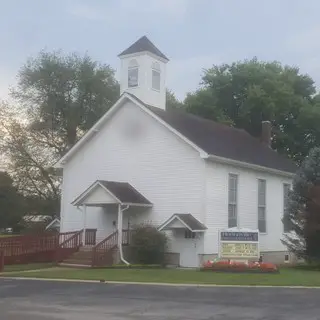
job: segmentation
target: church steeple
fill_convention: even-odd
[[[145,103],[165,110],[166,92],[166,64],[169,60],[145,35],[125,50],[118,55],[121,60],[121,73],[120,88],[121,94],[126,91],[132,93]]]
[[[142,52],[149,52],[168,61],[170,60],[145,36],[144,36],[139,39],[133,44],[125,50],[118,55],[118,57],[124,56],[125,55],[137,53]]]

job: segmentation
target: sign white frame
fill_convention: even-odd
[[[218,234],[218,256],[220,259],[237,260],[259,259],[260,257],[260,244],[259,242],[260,238],[260,234],[258,229],[237,228],[230,228],[226,229],[219,229]],[[224,243],[239,244],[257,244],[257,256],[240,256],[242,257],[236,256],[231,257],[233,256],[226,257],[222,256],[222,244]],[[224,232],[245,233],[257,233],[258,237],[258,241],[244,241],[246,240],[241,241],[237,240],[238,241],[230,240],[222,240],[220,235]]]

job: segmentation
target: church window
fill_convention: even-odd
[[[160,91],[160,76],[161,72],[160,70],[160,66],[158,62],[154,62],[152,65],[152,89],[159,91]]]
[[[137,60],[134,59],[129,62],[128,71],[128,86],[129,88],[138,87],[139,75],[139,66]]]

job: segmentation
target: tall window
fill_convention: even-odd
[[[283,219],[283,226],[284,232],[290,232],[290,222],[288,218],[289,213],[288,210],[289,196],[290,188],[290,184],[283,184]]]
[[[265,233],[266,231],[266,180],[260,179],[258,181],[258,228],[261,233]]]
[[[237,196],[238,180],[238,176],[234,174],[229,174],[229,184],[228,189],[229,187],[228,194],[229,192],[228,201],[228,226],[229,228],[236,227],[237,225]]]
[[[136,87],[138,86],[139,76],[139,66],[137,60],[134,59],[129,62],[128,71],[128,86],[129,88]]]
[[[152,89],[159,91],[160,89],[160,66],[158,62],[154,62],[152,65]]]

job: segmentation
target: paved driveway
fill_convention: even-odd
[[[165,319],[178,320],[200,319],[205,320],[261,319],[265,320],[269,319],[280,320],[284,319],[297,320],[306,319],[311,320],[320,318],[320,290],[314,289],[239,288],[207,288],[128,285],[116,285],[97,283],[76,283],[41,281],[0,279],[0,320],[58,320],[62,319],[79,320],[161,320]]]

